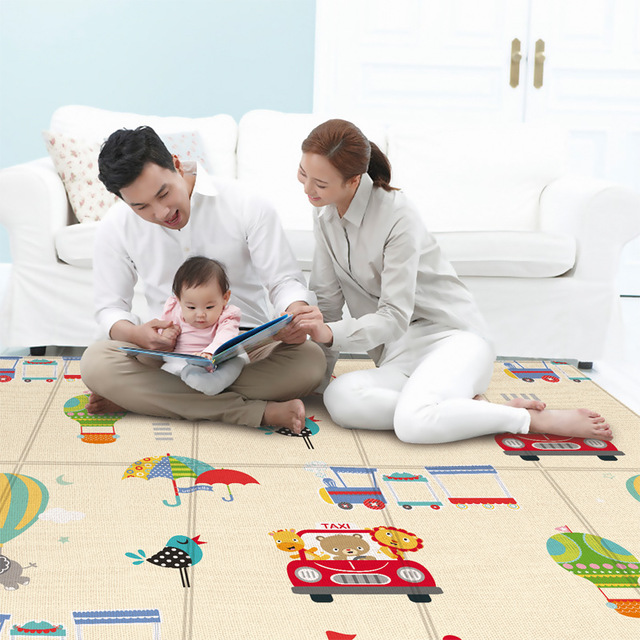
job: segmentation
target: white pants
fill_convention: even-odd
[[[335,379],[324,392],[324,402],[334,422],[343,427],[380,430],[394,430],[400,440],[412,443],[443,443],[496,433],[528,433],[531,418],[527,410],[472,399],[485,391],[491,379],[495,355],[489,343],[475,334],[456,330],[443,331],[432,327],[412,327],[404,338],[386,348],[378,368],[344,374]]]

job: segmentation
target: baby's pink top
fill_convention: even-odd
[[[210,327],[202,329],[196,328],[189,324],[184,320],[179,302],[176,296],[172,295],[166,302],[160,319],[171,321],[175,324],[180,326],[181,330],[174,348],[174,352],[194,354],[202,352],[214,353],[217,348],[227,341],[237,336],[239,331],[241,312],[239,308],[233,305],[227,304],[223,310],[217,323]]]

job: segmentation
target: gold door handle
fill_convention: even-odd
[[[535,43],[535,51],[534,78],[533,83],[534,87],[538,89],[542,87],[543,83],[543,79],[544,63],[546,58],[544,54],[545,46],[544,40],[540,39]]]
[[[510,78],[510,86],[514,88],[518,86],[519,82],[520,62],[522,58],[520,51],[521,42],[517,39],[512,40],[511,55]]]

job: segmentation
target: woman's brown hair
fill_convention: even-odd
[[[364,135],[359,128],[350,122],[339,119],[331,119],[315,127],[302,143],[302,153],[313,153],[326,157],[342,176],[345,181],[367,172],[375,185],[387,191],[395,190],[390,186],[391,172],[391,166],[388,159],[375,143],[369,141]]]

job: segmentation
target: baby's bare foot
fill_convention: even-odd
[[[299,398],[284,402],[267,401],[262,421],[262,425],[267,426],[284,427],[289,429],[296,434],[300,434],[303,428],[305,420],[305,408],[303,403]]]
[[[506,403],[505,405],[518,408],[522,408],[539,411],[543,411],[546,407],[546,405],[544,402],[537,400],[531,400],[520,398],[515,398]]]
[[[539,411],[530,409],[531,420],[530,427],[530,433],[544,433],[569,437],[592,438],[603,440],[612,440],[612,430],[601,415],[587,409],[561,410],[553,410]]]
[[[95,393],[91,393],[89,400],[85,408],[89,414],[108,414],[125,412],[128,411],[115,403]]]

